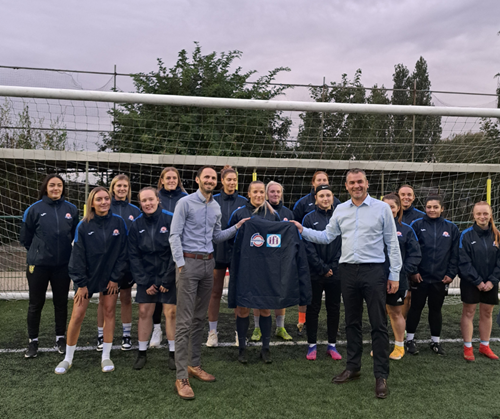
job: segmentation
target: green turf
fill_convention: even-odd
[[[259,347],[249,348],[249,365],[238,364],[236,348],[203,348],[203,366],[217,377],[216,383],[191,382],[197,398],[192,401],[179,400],[173,389],[175,374],[166,368],[167,349],[152,349],[148,351],[148,363],[142,371],[133,371],[134,352],[112,351],[112,357],[117,370],[106,375],[100,371],[100,353],[89,351],[76,352],[73,366],[67,375],[59,376],[52,372],[62,356],[55,353],[40,353],[37,359],[25,360],[22,353],[0,354],[0,417],[7,418],[85,418],[89,417],[110,418],[325,418],[333,417],[348,418],[432,418],[463,417],[500,418],[500,363],[477,357],[477,362],[469,364],[462,360],[462,343],[445,343],[447,357],[438,357],[424,344],[420,344],[421,354],[415,357],[406,356],[400,361],[391,363],[391,374],[389,380],[390,396],[386,401],[374,398],[374,381],[368,344],[366,345],[361,379],[341,386],[330,384],[332,376],[343,370],[345,363],[326,358],[324,347],[319,347],[318,361],[312,362],[305,359],[306,346],[300,345],[272,347],[273,364],[265,365],[258,360]],[[26,341],[26,301],[0,301],[0,348],[24,348]],[[459,337],[460,304],[444,306],[443,339]],[[53,315],[51,301],[47,301],[42,317],[40,347],[49,347],[53,341]],[[94,344],[96,304],[91,304],[78,345]],[[234,338],[234,323],[231,311],[223,308],[220,321],[220,341],[231,342]],[[294,326],[297,318],[296,309],[287,311],[286,327],[297,342]],[[417,337],[428,338],[425,313]],[[323,314],[318,339],[326,339]],[[365,324],[363,337],[369,340],[369,329]],[[500,354],[500,344],[495,342],[491,347]],[[492,336],[499,336],[499,329],[495,324]],[[341,325],[339,340],[346,339]],[[448,298],[447,303],[457,303],[457,298]],[[346,348],[342,345],[338,349],[343,356]],[[137,307],[134,303],[134,319],[137,318]],[[135,320],[132,335],[136,334]],[[117,333],[122,326],[117,322]]]

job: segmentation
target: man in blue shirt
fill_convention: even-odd
[[[365,172],[360,169],[350,169],[347,174],[345,185],[351,199],[337,207],[325,231],[320,231],[304,228],[299,224],[295,224],[306,240],[321,244],[328,244],[340,235],[342,239],[342,253],[339,263],[339,272],[341,280],[341,288],[344,302],[347,340],[347,365],[343,372],[332,379],[334,383],[341,384],[359,378],[361,366],[362,347],[362,322],[363,298],[366,302],[371,329],[374,364],[374,373],[376,380],[376,398],[387,398],[387,380],[389,373],[389,341],[385,306],[387,293],[396,293],[399,286],[399,273],[402,266],[402,262],[397,237],[397,231],[389,205],[384,202],[374,199],[367,193],[368,183]],[[384,247],[386,245],[390,264],[389,278],[385,276],[384,265],[385,260]]]

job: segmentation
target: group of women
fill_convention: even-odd
[[[165,314],[170,368],[175,370],[175,316],[176,302],[175,269],[168,240],[175,203],[186,194],[177,169],[168,166],[162,171],[157,188],[145,187],[138,194],[139,208],[131,204],[131,187],[129,178],[122,174],[113,179],[109,189],[97,186],[88,196],[85,215],[80,222],[77,208],[65,200],[65,184],[62,177],[55,174],[47,176],[41,186],[39,199],[25,211],[20,238],[27,251],[27,276],[29,287],[28,329],[29,343],[25,357],[37,357],[40,319],[49,281],[52,287],[56,329],[56,349],[66,357],[55,369],[56,374],[65,374],[72,365],[76,345],[91,295],[99,293],[97,350],[102,351],[101,366],[103,373],[115,370],[110,355],[113,340],[117,299],[120,294],[122,327],[122,350],[132,350],[130,334],[132,319],[131,291],[133,284],[137,284],[136,301],[139,305],[138,337],[139,349],[134,368],[141,369],[146,365],[147,346],[158,346],[161,341],[161,313]],[[460,235],[457,226],[443,218],[444,205],[441,196],[430,196],[425,200],[425,213],[414,208],[415,195],[412,186],[403,185],[396,194],[388,194],[382,198],[390,207],[394,216],[403,264],[398,292],[387,296],[387,311],[394,332],[395,346],[389,358],[397,360],[405,355],[404,338],[407,331],[406,353],[418,355],[415,335],[424,305],[428,304],[432,351],[440,355],[445,353],[440,341],[442,322],[441,310],[449,283],[459,274],[463,309],[461,326],[464,342],[464,359],[474,361],[472,345],[473,323],[476,305],[480,304],[480,354],[492,359],[498,359],[489,346],[493,309],[498,303],[498,284],[500,277],[500,235],[493,220],[491,207],[485,202],[475,203],[473,210],[474,224]],[[327,173],[319,171],[313,175],[311,193],[300,199],[292,211],[283,205],[283,187],[279,183],[254,181],[248,186],[248,199],[237,193],[237,172],[228,165],[221,172],[222,190],[213,197],[221,207],[223,229],[231,226],[244,218],[257,216],[273,221],[299,220],[306,227],[324,230],[339,202],[332,192]],[[302,333],[307,317],[308,361],[317,358],[318,320],[324,293],[327,316],[328,356],[335,360],[342,358],[335,345],[339,326],[341,294],[338,264],[341,253],[341,242],[339,237],[327,246],[306,242],[313,296],[310,306],[299,307],[298,333]],[[213,289],[208,312],[209,330],[207,347],[218,346],[217,323],[225,275],[231,260],[231,242],[214,245],[215,264]],[[267,363],[271,362],[269,347],[272,326],[271,311],[274,307],[254,311],[255,325],[251,340],[262,340],[261,358]],[[251,307],[236,307],[236,344],[239,348],[239,362],[247,363],[245,348]],[[285,310],[276,310],[276,335],[286,340],[292,339],[284,327]],[[68,292],[71,279],[75,287],[73,310],[66,334]]]

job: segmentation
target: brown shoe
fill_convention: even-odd
[[[338,375],[333,377],[332,382],[333,383],[338,384],[342,384],[359,378],[360,376],[360,371],[351,371],[346,369],[341,373]]]
[[[376,378],[376,385],[375,389],[376,397],[381,399],[385,399],[387,397],[388,393],[387,380],[383,378]]]
[[[189,377],[193,377],[205,382],[211,382],[215,381],[215,377],[212,375],[203,370],[202,370],[201,366],[198,366],[194,367],[188,366],[188,371]]]
[[[195,396],[188,379],[177,379],[175,383],[175,388],[178,395],[183,399],[189,400],[195,398]]]

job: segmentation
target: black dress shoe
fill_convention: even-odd
[[[387,380],[383,378],[376,378],[376,385],[375,389],[376,397],[381,399],[385,399],[386,398],[388,393]]]
[[[145,365],[147,361],[147,351],[138,351],[138,355],[133,367],[133,369],[138,370],[142,369]]]
[[[359,378],[360,376],[360,371],[351,371],[346,369],[341,373],[338,375],[333,377],[332,382],[333,383],[338,384],[342,384]]]

